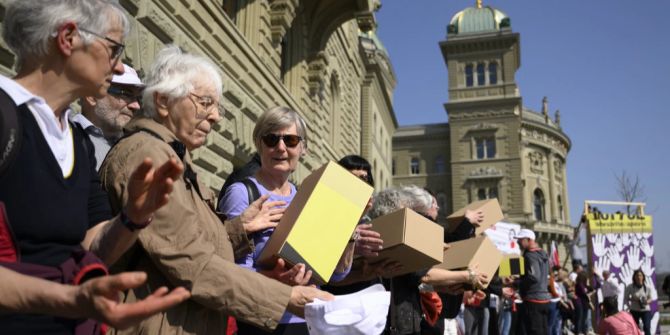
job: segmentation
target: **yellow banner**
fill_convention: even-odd
[[[652,233],[652,217],[648,215],[643,216],[635,215],[629,215],[621,213],[610,214],[602,213],[591,213],[587,215],[588,225],[591,234],[624,233]]]

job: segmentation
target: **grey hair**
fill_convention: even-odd
[[[426,190],[415,185],[407,185],[400,188],[402,192],[404,192],[412,199],[412,203],[409,207],[416,212],[422,214],[427,214],[431,208],[433,203],[433,196],[428,192]]]
[[[405,186],[383,190],[374,196],[373,204],[371,209],[369,212],[369,216],[373,219],[377,217],[389,214],[401,208],[408,208],[420,214],[424,214],[425,215],[432,205],[432,197],[426,190],[414,185]]]
[[[287,128],[293,125],[296,125],[297,135],[303,138],[302,142],[303,150],[307,149],[308,142],[306,122],[297,112],[287,107],[280,107],[274,107],[264,112],[259,118],[256,123],[252,134],[254,143],[258,151],[260,151],[261,145],[261,138],[267,134]]]
[[[374,195],[372,208],[370,210],[368,214],[372,219],[389,214],[401,208],[409,207],[411,200],[405,193],[396,188],[389,188]]]
[[[104,36],[115,22],[121,23],[124,39],[130,29],[130,23],[123,9],[116,0],[10,0],[7,4],[4,18],[2,35],[5,42],[17,57],[17,68],[20,68],[25,61],[31,58],[44,58],[48,53],[50,41],[61,25],[67,22],[73,22],[81,27]],[[94,41],[95,36],[82,32],[81,36],[84,44],[88,45]]]
[[[223,89],[222,76],[218,67],[208,59],[202,56],[184,52],[178,46],[170,45],[160,51],[147,74],[145,81],[146,86],[143,92],[143,106],[141,113],[145,116],[153,118],[157,115],[154,97],[155,93],[159,93],[168,97],[168,103],[187,96],[195,88],[194,84],[208,80],[213,83],[218,97],[220,97]]]

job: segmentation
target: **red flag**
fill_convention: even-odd
[[[552,269],[556,266],[560,266],[560,260],[555,241],[551,241],[550,260],[549,258],[550,265],[550,269]]]

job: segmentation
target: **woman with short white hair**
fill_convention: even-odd
[[[149,274],[147,285],[128,291],[125,299],[131,301],[146,296],[158,286],[184,285],[191,288],[192,299],[162,314],[152,317],[138,326],[119,333],[176,334],[220,334],[225,331],[229,314],[266,330],[275,328],[285,309],[302,315],[305,304],[316,297],[328,300],[330,295],[311,287],[300,286],[290,287],[238,266],[234,262],[234,250],[251,250],[244,224],[254,221],[264,222],[267,211],[261,207],[266,198],[258,199],[235,220],[222,222],[213,209],[215,197],[209,188],[198,181],[190,153],[205,144],[206,138],[220,117],[221,75],[211,61],[201,56],[186,53],[173,46],[161,50],[147,75],[144,96],[145,114],[134,118],[125,126],[126,135],[111,149],[100,170],[104,185],[110,194],[113,209],[118,210],[126,204],[127,168],[147,155],[159,163],[176,156],[185,166],[183,177],[176,180],[169,204],[155,213],[154,224],[141,231],[135,250],[125,255],[124,262],[128,268],[141,269]]]

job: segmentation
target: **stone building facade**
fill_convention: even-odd
[[[450,213],[472,201],[489,198],[499,198],[507,222],[518,223],[535,231],[540,244],[548,248],[549,241],[557,241],[562,259],[567,255],[567,242],[573,235],[569,220],[566,160],[571,144],[569,137],[561,130],[559,111],[549,118],[548,103],[544,98],[540,113],[525,107],[514,76],[520,65],[520,35],[512,31],[509,16],[494,8],[479,4],[455,14],[447,28],[447,38],[439,43],[448,70],[449,100],[444,106],[448,115],[448,123],[413,126],[399,128],[393,138],[393,167],[395,184],[417,184],[435,191],[442,213]]]
[[[397,126],[391,103],[396,80],[388,56],[375,34],[376,23],[374,13],[380,6],[380,0],[210,0],[188,1],[156,0],[119,0],[133,22],[131,32],[125,42],[127,47],[122,60],[143,73],[147,71],[158,51],[166,44],[175,44],[190,52],[204,55],[218,65],[224,75],[223,103],[226,113],[210,134],[204,147],[194,152],[194,160],[199,168],[199,175],[206,184],[217,191],[235,167],[243,165],[255,151],[251,136],[256,119],[266,109],[279,105],[290,106],[306,118],[308,124],[309,152],[301,160],[293,179],[298,183],[312,170],[331,160],[337,160],[346,154],[361,154],[375,164],[374,177],[380,188],[391,185],[391,138]],[[0,46],[0,73],[11,76],[15,58],[4,44]]]

